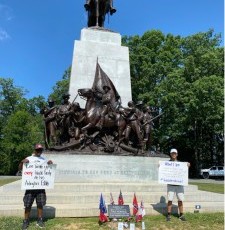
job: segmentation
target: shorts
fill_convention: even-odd
[[[184,187],[179,185],[169,185],[168,183],[167,188],[167,193],[168,201],[173,201],[174,195],[176,194],[178,201],[184,201]]]
[[[32,207],[34,200],[35,198],[36,200],[37,207],[43,207],[46,203],[46,195],[45,190],[41,189],[43,190],[26,190],[25,194],[23,198],[24,206],[26,208]]]

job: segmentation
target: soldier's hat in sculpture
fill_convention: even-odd
[[[128,103],[128,107],[135,105],[134,104],[134,102],[133,101],[129,101]]]
[[[103,89],[108,88],[110,90],[111,89],[108,85],[105,85],[104,84]]]
[[[80,104],[77,102],[73,102],[73,106],[77,108],[80,108]]]
[[[62,98],[64,99],[65,98],[69,98],[70,96],[70,94],[68,93],[64,93],[66,94],[63,94]]]
[[[143,101],[138,101],[136,104],[136,106],[143,105]]]

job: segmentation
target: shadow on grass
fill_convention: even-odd
[[[46,219],[51,219],[55,218],[56,208],[51,206],[44,206],[43,211],[43,218]],[[33,219],[37,219],[37,207],[33,206],[35,207],[32,207],[30,216],[32,220]]]
[[[167,215],[167,204],[166,199],[163,195],[162,197],[161,195],[160,200],[159,202],[155,204],[151,204],[154,210],[161,214],[165,216]],[[172,211],[171,215],[176,216],[174,217],[178,217],[178,205],[174,205],[173,203],[172,207]]]

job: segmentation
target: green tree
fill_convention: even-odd
[[[71,67],[69,67],[64,73],[63,78],[62,76],[62,80],[56,82],[56,84],[53,88],[53,92],[49,95],[49,98],[53,99],[55,102],[55,104],[61,104],[62,99],[62,95],[65,93],[68,93],[69,89],[69,84],[71,72]]]
[[[17,169],[17,165],[23,156],[28,154],[28,146],[34,145],[33,141],[37,139],[38,141],[42,141],[43,137],[43,125],[42,118],[39,112],[45,102],[44,101],[44,97],[40,96],[29,99],[24,98],[27,91],[20,87],[15,86],[13,80],[9,78],[0,78],[0,104],[1,108],[0,113],[0,155],[1,161],[0,170],[0,174],[7,174],[12,173],[14,174]],[[29,125],[35,128],[27,127]]]
[[[184,160],[189,160],[193,163],[196,175],[200,164],[207,165],[217,162],[222,161],[223,143],[223,71],[224,63],[223,59],[224,51],[220,44],[221,42],[220,35],[214,34],[213,30],[199,33],[186,37],[174,36],[170,34],[164,35],[161,31],[152,30],[145,33],[142,37],[136,36],[123,38],[123,44],[129,47],[131,68],[132,91],[133,101],[144,100],[145,103],[151,106],[156,113],[163,112],[162,117],[154,122],[154,137],[155,145],[159,144],[162,151],[167,152],[170,147],[177,147],[181,153],[180,156]]]
[[[3,140],[1,144],[2,150],[0,153],[0,158],[2,159],[0,167],[0,174],[5,174],[7,175],[16,173],[18,169],[18,165],[21,160],[31,154],[35,143],[43,141],[43,136],[38,125],[37,118],[36,118],[26,111],[18,111],[11,115],[10,115],[4,128],[3,129]]]

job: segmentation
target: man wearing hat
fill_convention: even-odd
[[[111,104],[112,96],[110,92],[111,88],[107,85],[104,85],[103,88],[104,93],[103,93],[102,97],[102,101],[103,107],[100,120],[99,123],[99,128],[103,128],[101,127],[103,126],[106,114],[111,110]]]
[[[23,200],[25,209],[24,218],[23,222],[22,229],[25,230],[28,228],[29,224],[29,220],[31,208],[35,199],[36,199],[37,209],[37,225],[40,229],[44,227],[43,216],[43,207],[46,203],[46,196],[45,189],[36,189],[34,190],[26,190],[25,193]],[[48,160],[42,155],[43,151],[43,146],[40,144],[36,144],[34,148],[34,153],[30,156],[24,159],[20,162],[19,169],[22,170],[23,164],[26,163],[34,163],[38,165],[40,165],[47,161],[47,164],[51,164],[54,163],[50,160],[46,161]]]
[[[176,195],[178,200],[179,218],[182,221],[186,221],[185,217],[183,213],[183,209],[184,193],[184,187],[180,185],[172,185],[168,184],[167,187],[167,197],[168,195],[167,212],[168,212],[167,215],[166,220],[169,221],[171,220],[172,203],[175,193]],[[177,149],[173,148],[170,151],[170,161],[177,161],[178,153]],[[188,167],[190,167],[190,163],[187,163]]]

